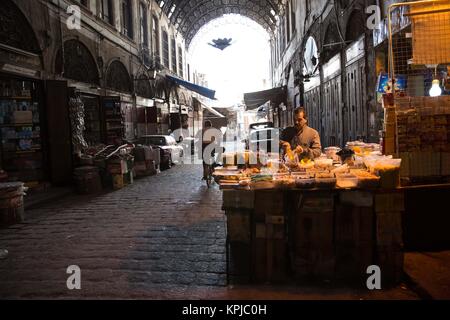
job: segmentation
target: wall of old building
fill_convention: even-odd
[[[315,1],[305,0],[288,0],[283,2],[285,6],[294,8],[296,25],[290,29],[291,37],[287,40],[287,28],[282,26],[286,18],[286,13],[282,13],[278,20],[277,30],[271,40],[272,54],[272,83],[273,87],[294,83],[296,87],[288,86],[288,101],[292,101],[294,106],[302,105],[306,107],[310,116],[310,124],[321,133],[323,146],[334,144],[343,146],[349,140],[361,139],[370,142],[378,142],[378,132],[381,128],[379,118],[381,114],[375,90],[377,80],[376,63],[377,59],[373,43],[373,30],[366,28],[367,16],[365,12],[368,6],[382,3],[374,0],[341,1],[319,0]],[[315,74],[304,74],[305,44],[311,36],[317,45],[319,62]],[[364,47],[364,52],[357,52],[359,39]],[[356,88],[350,84],[356,78],[360,87]],[[387,4],[381,7],[382,11],[387,11]],[[298,100],[292,98],[299,94]]]
[[[186,76],[187,55],[184,38],[171,24],[156,2],[152,0],[130,0],[133,32],[132,37],[123,34],[122,12],[118,0],[111,1],[114,20],[109,23],[102,19],[99,0],[87,0],[87,6],[80,5],[80,1],[70,0],[7,0],[13,14],[18,14],[30,27],[17,23],[16,29],[31,30],[27,36],[20,35],[22,41],[36,42],[37,52],[30,59],[28,53],[8,54],[5,48],[0,49],[2,62],[10,59],[15,68],[11,76],[18,77],[31,77],[41,83],[44,114],[51,123],[46,124],[44,144],[49,148],[48,157],[53,167],[57,167],[58,153],[71,153],[70,145],[66,146],[66,142],[71,140],[70,133],[65,131],[70,125],[68,99],[75,94],[101,105],[106,97],[117,97],[125,114],[124,138],[133,140],[144,134],[166,133],[170,125],[168,102],[190,104],[190,98],[179,94],[175,86],[165,80],[165,75]],[[176,66],[178,70],[173,70],[171,63],[163,67],[155,82],[143,79],[148,76],[147,69],[143,64],[144,53],[152,61],[153,55],[161,56],[163,37],[159,36],[159,52],[151,52],[152,42],[156,41],[152,36],[152,16],[157,17],[159,35],[163,27],[168,32],[169,42],[169,61],[172,61],[171,38],[175,38],[176,48]],[[66,10],[69,5],[79,5],[81,9],[81,29],[71,30],[66,23],[70,17]],[[140,7],[141,3],[146,5],[148,46],[141,44]],[[146,107],[156,107],[159,111],[150,117],[144,112]],[[183,61],[182,72],[179,71],[178,48],[182,48]],[[70,167],[65,169],[66,180],[70,180]],[[164,98],[158,103],[151,98]],[[55,101],[65,102],[57,107]],[[150,119],[156,123],[143,124]],[[0,39],[9,39],[7,35]],[[7,40],[5,45],[12,45]],[[30,68],[30,61],[35,65]],[[71,49],[65,51],[66,46]],[[36,65],[36,56],[39,61]]]

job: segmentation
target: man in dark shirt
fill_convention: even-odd
[[[322,153],[320,137],[317,131],[309,127],[307,124],[306,110],[302,107],[294,109],[294,120],[295,126],[286,128],[282,133],[280,143],[285,153],[288,146],[293,151],[298,154],[300,159],[307,158],[312,160],[319,157]]]

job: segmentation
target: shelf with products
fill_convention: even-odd
[[[10,181],[21,181],[25,182],[42,180],[44,176],[44,159],[45,155],[42,147],[41,116],[40,91],[38,82],[31,80],[21,80],[17,78],[7,77],[0,77],[0,118],[1,166],[8,174]]]
[[[33,98],[31,96],[27,97],[26,96],[20,97],[6,97],[2,96],[1,98],[0,96],[0,100],[32,100]]]
[[[120,98],[116,97],[103,98],[102,106],[104,123],[106,143],[109,144],[120,144],[125,135],[125,121],[122,105]]]
[[[18,123],[14,124],[0,124],[0,128],[3,127],[29,127],[38,126],[41,124],[37,123]]]

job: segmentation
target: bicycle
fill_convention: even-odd
[[[213,183],[214,179],[213,175],[214,169],[213,165],[211,165],[205,164],[205,166],[207,173],[206,180],[207,186],[209,189],[212,183]]]
[[[210,164],[204,163],[207,175],[206,178],[207,187],[210,188],[210,187],[214,181],[214,175],[213,177],[214,170],[216,167],[221,166],[221,162],[220,164],[217,160],[218,156],[219,157],[225,152],[225,148],[222,147],[221,150],[222,150],[221,154],[220,151],[216,156],[213,150],[212,156],[214,160],[212,164]]]

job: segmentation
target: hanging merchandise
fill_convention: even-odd
[[[82,101],[79,96],[75,97],[71,97],[69,101],[69,106],[70,118],[72,130],[72,139],[73,149],[75,154],[81,154],[88,146],[85,140],[84,135],[85,128],[84,111],[84,105]]]

